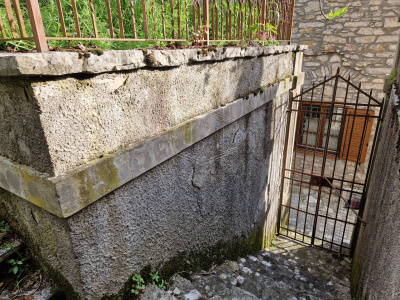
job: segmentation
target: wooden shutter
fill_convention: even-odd
[[[373,118],[363,117],[367,115],[370,116],[374,116],[374,111],[368,110],[370,111],[364,110],[356,109],[346,109],[346,113],[347,115],[345,121],[340,154],[340,158],[346,159],[348,152],[348,160],[351,161],[356,162],[360,151],[360,147],[362,147],[358,163],[364,163],[366,158],[373,122]]]

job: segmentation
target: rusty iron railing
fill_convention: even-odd
[[[294,0],[278,0],[274,1],[262,0],[93,0],[40,0],[27,0],[23,1],[15,0],[5,0],[3,5],[0,1],[0,6],[5,12],[0,19],[1,41],[19,41],[30,40],[34,41],[38,52],[48,52],[47,40],[68,41],[172,41],[190,41],[197,40],[207,45],[211,42],[232,42],[257,40],[255,27],[265,31],[268,23],[278,28],[278,35],[273,39],[290,43],[294,8]],[[49,23],[59,22],[60,31],[56,34],[47,30]],[[52,5],[56,8],[51,16],[42,14],[46,5]],[[99,17],[104,21],[105,15],[107,27],[99,29]],[[83,19],[91,21],[83,24]],[[82,9],[83,3],[88,9]]]

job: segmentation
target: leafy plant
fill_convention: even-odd
[[[320,9],[321,13],[325,18],[325,19],[329,21],[341,16],[346,12],[348,8],[347,6],[342,8],[342,9],[337,10],[334,12],[331,10],[329,14],[327,15],[326,16],[323,10],[322,4],[322,0],[319,0]]]
[[[20,259],[11,259],[6,262],[9,264],[11,264],[11,266],[8,272],[8,273],[12,273],[16,275],[17,273],[21,273],[28,268],[28,264],[24,263],[29,259],[26,257],[24,257]]]
[[[0,231],[6,232],[9,231],[10,228],[8,223],[6,221],[2,220],[0,220]]]
[[[191,40],[193,41],[193,45],[202,47],[203,45],[204,38],[206,33],[207,33],[207,28],[203,26],[200,26],[198,30],[193,31],[193,37]]]
[[[398,69],[396,68],[394,68],[388,78],[387,81],[388,84],[391,85],[395,82],[397,77],[398,71]]]
[[[272,25],[268,22],[264,27],[264,24],[260,23],[258,23],[251,26],[247,29],[247,33],[250,33],[255,34],[256,40],[257,40],[264,46],[274,46],[279,44],[276,39],[278,33],[277,28],[277,26]]]
[[[345,7],[341,9],[334,12],[331,10],[327,17],[328,20],[332,20],[333,19],[341,16],[347,11],[348,7]]]
[[[138,293],[143,293],[145,288],[145,284],[144,280],[139,274],[135,274],[132,278],[133,282],[131,292],[132,293],[136,295],[140,294]]]
[[[160,278],[157,271],[155,274],[150,273],[150,276],[152,281],[152,285],[153,285],[161,289],[166,290],[167,288],[167,282],[163,279],[162,278],[160,282]]]
[[[322,278],[325,280],[330,280],[330,277],[328,275],[324,274],[322,274]]]

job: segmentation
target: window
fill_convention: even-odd
[[[366,157],[369,140],[372,128],[372,119],[367,117],[363,117],[363,115],[373,116],[375,112],[365,110],[349,108],[338,105],[333,108],[333,112],[328,145],[328,155],[336,156],[339,158],[346,159],[348,151],[348,160],[353,161],[357,161],[360,149],[362,147],[358,162],[363,163]],[[309,152],[323,153],[328,139],[328,132],[331,104],[302,104],[299,116],[299,131],[297,134],[297,149]],[[363,134],[364,128],[366,132]]]

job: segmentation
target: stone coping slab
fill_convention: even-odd
[[[246,98],[239,99],[226,105],[180,124],[156,136],[134,144],[114,153],[95,160],[87,164],[78,167],[73,170],[55,177],[41,173],[30,167],[13,162],[6,158],[0,156],[0,187],[5,189],[59,217],[69,217],[117,188],[130,181],[219,130],[283,94],[288,92],[296,81],[291,76],[284,80],[271,86],[265,88],[264,92],[253,94]]]
[[[301,51],[305,50],[309,47],[305,45],[289,45],[285,46],[263,47],[230,47],[216,48],[216,51],[202,51],[201,48],[195,49],[167,50],[156,50],[152,49],[140,50],[105,50],[103,55],[91,54],[89,58],[80,58],[79,53],[75,52],[24,53],[0,53],[0,76],[63,76],[63,75],[84,73],[89,74],[95,74],[107,72],[124,71],[147,67],[161,68],[164,67],[178,67],[184,64],[208,61],[210,62],[238,58],[254,57],[284,53]],[[145,52],[154,54],[155,62],[151,64],[147,63]]]

